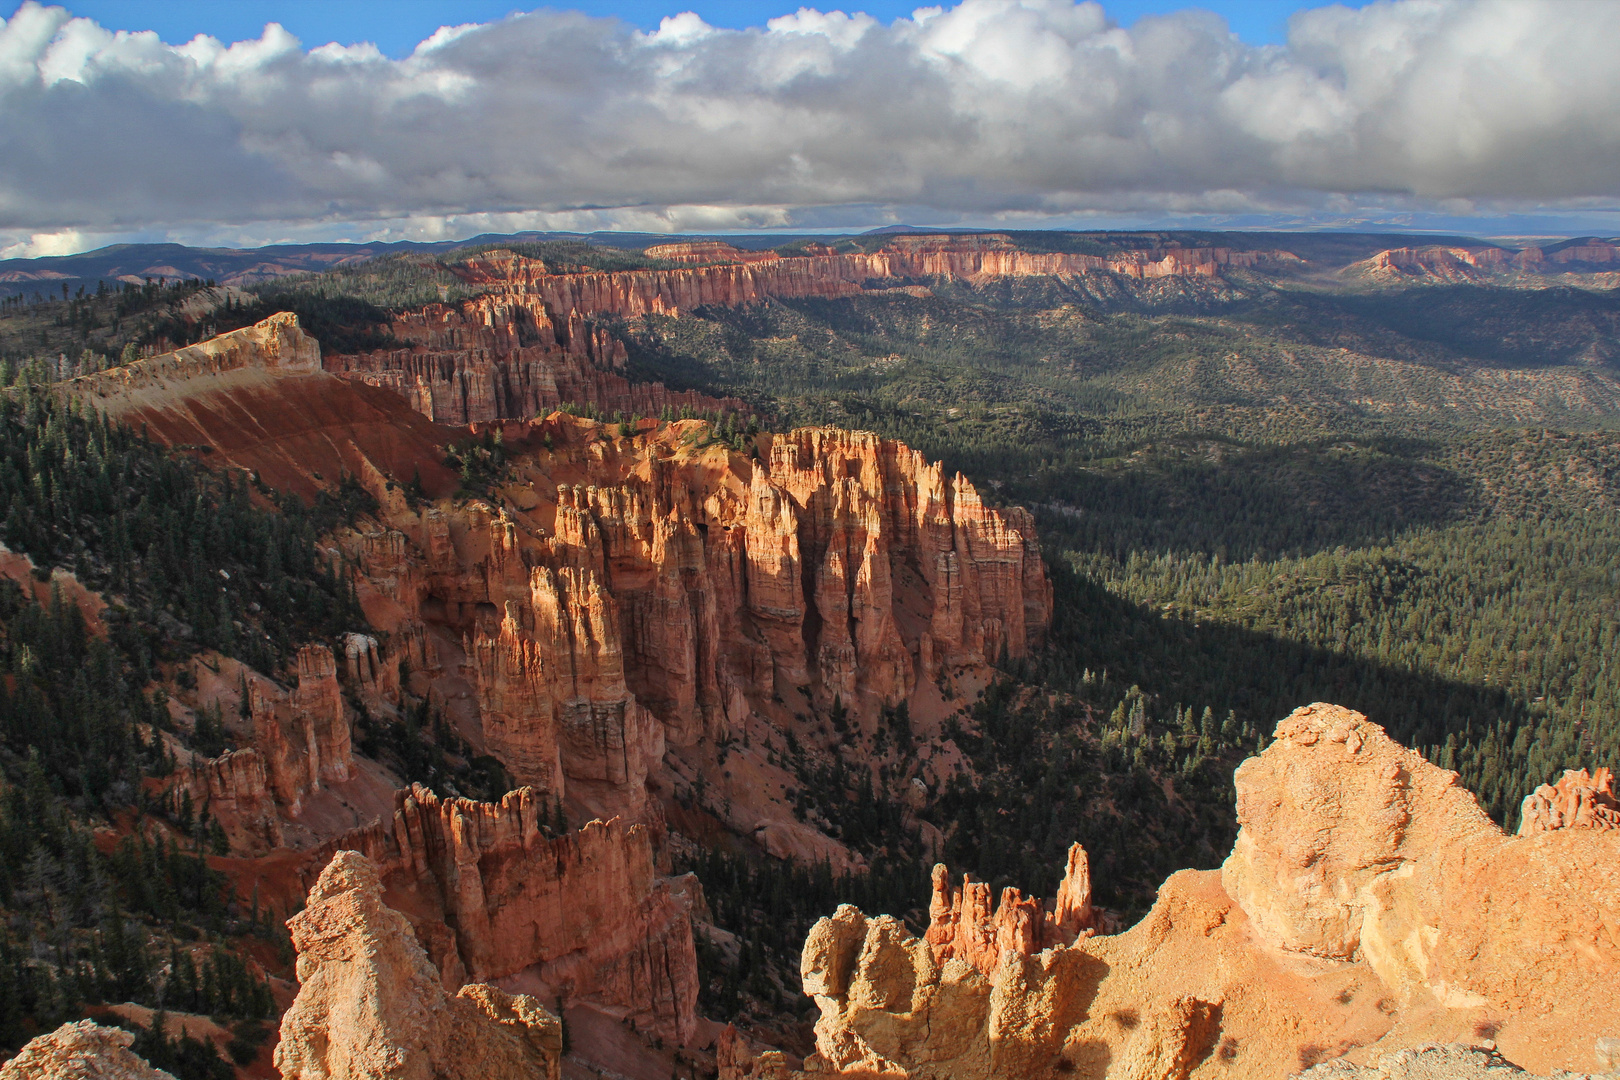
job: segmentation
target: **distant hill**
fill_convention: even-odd
[[[483,234],[463,240],[437,242],[345,243],[274,245],[255,248],[202,248],[170,243],[113,245],[76,255],[0,260],[0,296],[59,294],[63,285],[92,292],[99,282],[143,284],[147,280],[202,279],[225,285],[248,285],[291,274],[319,272],[401,252],[442,253],[470,247],[567,241],[634,250],[671,241],[668,234],[612,232],[576,233],[531,231],[506,234]],[[1333,267],[1369,258],[1381,250],[1415,244],[1485,246],[1481,240],[1458,236],[1377,233],[1132,231],[1101,232],[1025,231],[1005,233],[1028,251],[1090,251],[1170,245],[1193,247],[1224,246],[1239,249],[1284,247],[1313,262]],[[798,233],[691,235],[680,239],[692,241],[719,239],[747,250],[778,248],[812,239],[833,243],[841,237]],[[985,230],[933,229],[900,224],[858,234],[870,238],[947,233],[979,233]],[[1591,242],[1589,238],[1575,238],[1546,250]]]

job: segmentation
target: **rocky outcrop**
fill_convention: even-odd
[[[1336,959],[1364,958],[1391,991],[1407,1002],[1423,994],[1455,1006],[1486,1005],[1516,1011],[1547,994],[1569,1001],[1596,990],[1592,965],[1574,960],[1577,950],[1620,964],[1614,919],[1620,911],[1620,883],[1572,879],[1560,869],[1596,857],[1600,863],[1620,855],[1620,833],[1564,829],[1511,839],[1490,821],[1453,774],[1398,746],[1361,714],[1320,703],[1297,711],[1279,725],[1273,745],[1235,773],[1240,834],[1223,871],[1223,882],[1265,938],[1286,949]],[[1564,955],[1569,962],[1546,968],[1547,955]]]
[[[988,889],[967,881],[959,891],[937,870],[929,933],[919,940],[888,916],[869,918],[848,905],[816,925],[807,940],[802,963],[804,986],[820,1010],[812,1072],[938,1079],[1062,1074],[1171,1078],[1210,1075],[1288,1077],[1334,1048],[1365,1048],[1358,1061],[1438,1035],[1489,1028],[1504,1053],[1536,1070],[1606,1067],[1590,1048],[1606,1045],[1608,1012],[1565,1008],[1562,1002],[1606,1000],[1606,982],[1620,966],[1620,884],[1600,869],[1620,860],[1620,837],[1611,831],[1569,828],[1510,838],[1487,819],[1454,775],[1403,749],[1359,713],[1321,703],[1298,710],[1278,726],[1274,743],[1235,774],[1241,834],[1221,873],[1184,871],[1167,880],[1152,911],[1126,933],[1043,936],[1064,911],[1080,910],[1078,884],[1048,909],[1008,889],[992,914]],[[1444,1072],[1356,1072],[1344,1076],[1445,1076]],[[1392,1059],[1402,1068],[1428,1061],[1421,1053]],[[1072,855],[1069,880],[1083,878]]]
[[[170,1073],[155,1068],[130,1050],[135,1035],[127,1031],[99,1025],[89,1019],[65,1024],[54,1031],[31,1040],[9,1061],[0,1066],[0,1080],[176,1080]]]
[[[488,985],[465,986],[456,996],[449,996],[403,915],[384,905],[377,869],[360,854],[343,850],[332,859],[309,894],[307,907],[287,922],[297,954],[298,995],[283,1016],[274,1060],[284,1080],[556,1080],[560,1076],[561,1028],[559,1020],[528,995],[510,995]]]
[[[1096,916],[1092,909],[1089,867],[1084,848],[1077,843],[1070,847],[1065,874],[1054,902],[1047,906],[1012,887],[1003,888],[997,908],[991,913],[991,888],[965,874],[960,889],[953,889],[945,865],[935,865],[932,875],[932,895],[929,906],[930,923],[925,935],[937,963],[960,957],[984,975],[992,975],[1006,950],[1028,957],[1050,947],[1071,945],[1082,932],[1093,929]]]
[[[1382,1055],[1372,1064],[1360,1066],[1343,1059],[1315,1066],[1299,1074],[1298,1080],[1546,1080],[1525,1071],[1506,1059],[1491,1045],[1452,1043],[1424,1045]],[[1557,1080],[1599,1080],[1590,1074],[1561,1072]]]
[[[337,676],[337,666],[331,648],[314,643],[300,648],[296,658],[296,684],[289,693],[257,673],[246,677],[254,743],[266,764],[269,782],[277,800],[289,815],[299,815],[305,795],[328,784],[348,781],[353,771],[350,723]]]
[[[622,377],[624,346],[603,328],[603,321],[690,311],[704,305],[739,306],[776,298],[833,298],[860,294],[869,283],[926,278],[948,278],[980,283],[1006,277],[1111,274],[1138,280],[1180,276],[1213,278],[1228,270],[1300,261],[1286,252],[1174,247],[1096,255],[1022,252],[1005,235],[975,237],[900,237],[876,253],[839,254],[818,245],[803,255],[783,257],[774,252],[745,252],[720,242],[667,244],[646,249],[649,258],[691,264],[690,268],[552,273],[546,262],[507,251],[488,251],[452,269],[486,294],[458,305],[436,304],[394,318],[388,333],[407,346],[354,355],[328,355],[327,370],[401,393],[423,416],[453,424],[528,418],[548,412],[563,402],[592,403],[604,411],[656,416],[663,408],[736,409],[743,403],[669,391],[660,384],[630,384]]]
[[[266,771],[264,755],[255,748],[229,751],[217,758],[194,758],[186,768],[184,777],[195,807],[205,810],[222,828],[232,851],[250,854],[264,854],[282,845],[284,839],[280,811]]]
[[[1598,768],[1591,775],[1585,770],[1567,770],[1556,785],[1542,785],[1522,802],[1519,835],[1562,829],[1620,829],[1620,799],[1615,794],[1613,773],[1608,768]]]
[[[508,793],[497,805],[440,796],[418,785],[397,794],[393,819],[347,835],[316,855],[312,867],[359,850],[376,866],[392,894],[404,896],[426,934],[443,982],[451,991],[466,981],[492,981],[523,973],[570,1000],[590,1000],[626,1012],[673,1044],[684,1044],[696,1032],[697,967],[690,911],[691,891],[655,874],[650,834],[646,826],[596,822],[562,836],[552,836],[539,825],[551,808],[527,788]]]
[[[168,353],[67,381],[62,387],[66,392],[97,397],[118,396],[122,408],[140,405],[163,395],[166,390],[202,375],[216,375],[245,370],[263,371],[276,375],[308,374],[320,370],[320,350],[317,341],[301,328],[295,314],[277,313],[255,324]]]

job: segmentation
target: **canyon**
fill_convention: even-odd
[[[699,1028],[693,918],[704,902],[696,880],[668,873],[667,814],[690,814],[694,790],[708,791],[696,810],[762,850],[858,866],[860,857],[796,813],[783,792],[796,775],[755,753],[752,772],[713,769],[713,750],[745,732],[826,744],[814,718],[836,708],[863,725],[900,706],[937,727],[960,691],[987,681],[992,659],[1024,656],[1039,645],[1051,616],[1051,592],[1028,513],[987,507],[971,483],[899,444],[864,433],[812,428],[724,443],[705,422],[641,422],[632,433],[562,413],[483,430],[501,446],[507,466],[480,495],[465,490],[441,460],[459,433],[432,423],[396,394],[323,371],[316,343],[285,315],[184,350],[69,382],[66,392],[174,447],[207,447],[210,466],[313,493],[346,475],[370,492],[377,508],[329,539],[351,576],[368,624],[335,641],[303,645],[282,672],[259,672],[219,655],[191,665],[195,688],[172,699],[182,731],[213,709],[236,748],[209,759],[174,745],[179,767],[162,796],[219,823],[240,889],[290,911],[345,851],[366,855],[380,891],[431,959],[445,994],[485,983],[606,1012],[675,1047],[692,1042]],[[498,760],[515,789],[490,804],[399,782],[356,749],[360,724],[399,724],[411,701],[437,712],[468,753]]]
[[[327,371],[399,393],[426,417],[452,424],[535,418],[565,402],[590,403],[603,412],[645,416],[684,409],[736,411],[742,402],[668,390],[660,383],[631,383],[623,376],[627,357],[623,343],[608,330],[609,325],[650,315],[674,315],[704,306],[742,306],[780,299],[850,297],[872,289],[919,289],[915,282],[941,278],[979,284],[1007,278],[1108,274],[1139,281],[1179,277],[1213,279],[1228,271],[1299,264],[1289,252],[1169,247],[1103,255],[1023,252],[1005,236],[988,234],[974,237],[899,237],[876,252],[842,254],[818,244],[799,255],[743,251],[721,242],[655,245],[645,252],[651,259],[686,264],[679,268],[555,273],[544,261],[501,250],[480,253],[450,268],[481,294],[458,304],[435,304],[394,315],[385,330],[401,347],[325,357]]]
[[[874,858],[793,798],[806,773],[856,745],[862,769],[927,800],[964,768],[951,738],[1001,662],[1036,657],[1053,623],[1053,589],[1028,512],[990,505],[970,480],[896,441],[830,427],[746,433],[650,413],[744,411],[743,402],[632,382],[611,321],[779,298],[851,295],[900,282],[1062,275],[1213,279],[1291,255],[1176,248],[1103,256],[1022,253],[991,235],[970,241],[899,237],[872,254],[740,252],[710,243],[647,252],[681,268],[552,274],[542,261],[491,251],[460,267],[483,297],[394,315],[396,349],[330,356],[286,313],[187,349],[68,382],[63,391],[224,473],[309,497],[352,485],[371,501],[319,542],[351,584],[365,624],[291,652],[280,670],[258,672],[216,653],[189,660],[169,706],[180,732],[220,715],[232,750],[207,758],[173,742],[176,771],[151,791],[219,823],[228,853],[214,860],[237,894],[289,915],[300,989],[283,1017],[275,1064],[288,1078],[555,1076],[564,1068],[559,1013],[627,1029],[648,1045],[706,1052],[725,1078],[801,1075],[800,1062],[700,1016],[698,951],[713,930],[701,885],[674,860],[697,842],[849,873]],[[1221,870],[1176,872],[1135,926],[1094,904],[1091,859],[1075,843],[1050,901],[934,869],[926,930],[845,905],[816,925],[804,947],[801,983],[820,1013],[804,1075],[933,1077],[1100,1075],[1136,1077],[1346,1075],[1419,1043],[1448,1040],[1540,1070],[1603,1067],[1604,1011],[1553,1006],[1602,1000],[1620,964],[1620,902],[1612,879],[1620,817],[1609,770],[1573,771],[1525,798],[1519,836],[1503,834],[1450,773],[1396,744],[1363,715],[1321,703],[1296,711],[1235,775],[1239,837]],[[410,727],[462,766],[494,761],[511,790],[486,802],[402,775],[377,735]],[[904,752],[877,742],[900,714],[918,740]],[[581,400],[629,418],[605,423],[556,409]]]

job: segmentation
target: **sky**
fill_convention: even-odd
[[[620,229],[653,232],[850,231],[897,223],[944,227],[1402,227],[1500,235],[1620,233],[1620,3],[1585,0],[1394,0],[1321,6],[1284,0],[1209,0],[1198,8],[1168,0],[968,0],[926,8],[889,0],[837,11],[746,3],[589,0],[576,8],[531,10],[487,0],[84,1],[64,7],[0,0],[0,258],[64,254],[131,239],[240,246],[279,242],[456,239],[487,231]]]

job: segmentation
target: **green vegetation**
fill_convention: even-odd
[[[15,1048],[32,1035],[105,1002],[127,1001],[256,1021],[274,1008],[263,975],[241,959],[240,941],[260,939],[280,948],[285,939],[270,911],[235,903],[206,857],[223,846],[218,824],[160,793],[176,764],[166,738],[211,755],[225,747],[222,719],[205,711],[191,732],[176,729],[160,684],[179,662],[210,646],[272,672],[302,642],[352,627],[360,621],[349,578],[317,553],[315,538],[368,504],[352,489],[308,507],[159,448],[137,434],[28,385],[0,399],[0,511],[5,542],[43,566],[63,566],[116,601],[99,615],[108,632],[94,635],[58,582],[43,607],[8,578],[0,584],[0,862],[14,871],[0,876],[0,903],[7,920],[0,938],[0,1048]],[[174,1061],[176,1076],[212,1077],[201,1049],[152,1043],[153,1053]],[[119,838],[108,850],[92,840],[98,826]]]

